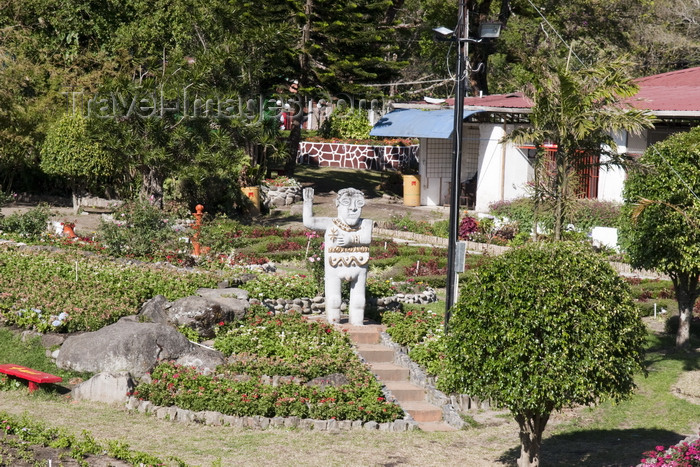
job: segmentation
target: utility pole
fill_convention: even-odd
[[[468,67],[467,44],[468,32],[469,13],[467,7],[467,0],[460,0],[457,25],[455,29],[454,39],[457,47],[456,82],[456,93],[454,105],[453,158],[451,181],[451,194],[449,218],[448,260],[447,269],[445,317],[445,334],[449,332],[449,322],[454,304],[458,286],[456,270],[456,263],[457,245],[459,230],[459,207],[461,184],[461,171],[464,95],[466,71]]]

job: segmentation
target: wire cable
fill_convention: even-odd
[[[570,52],[581,64],[581,65],[586,66],[586,65],[578,55],[574,52],[572,48],[563,38],[556,29],[533,3],[531,0],[527,0],[530,4],[535,10],[539,15],[552,30],[563,44],[568,48]]]

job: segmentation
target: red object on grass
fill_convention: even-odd
[[[2,373],[17,377],[29,381],[29,391],[32,392],[38,389],[38,384],[45,383],[52,383],[61,382],[63,378],[19,365],[9,364],[4,364],[0,366],[0,373]]]

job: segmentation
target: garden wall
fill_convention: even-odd
[[[302,141],[300,145],[296,163],[325,167],[381,170],[392,169],[398,169],[416,164],[419,145],[403,146],[379,146],[339,143]]]

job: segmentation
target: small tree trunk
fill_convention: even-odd
[[[72,205],[74,214],[78,214],[80,207],[81,200],[85,194],[85,190],[78,182],[71,183],[72,201]]]
[[[697,274],[677,273],[679,274],[671,274],[679,310],[679,325],[676,337],[676,348],[688,348],[690,341],[690,327],[693,314],[693,309],[698,293],[698,281],[699,277]]]
[[[549,414],[540,415],[529,413],[517,414],[515,418],[520,428],[521,452],[518,462],[518,467],[538,467],[540,464],[540,453],[542,434],[545,428],[549,418]]]
[[[146,201],[155,206],[162,209],[163,205],[163,188],[164,178],[158,169],[151,167],[147,167],[142,172],[142,185],[140,191],[140,198],[142,201]]]
[[[284,169],[287,176],[293,176],[296,164],[299,146],[301,139],[301,123],[300,119],[303,118],[303,110],[301,118],[295,117],[292,121],[292,126],[287,144],[288,146],[287,158]]]

